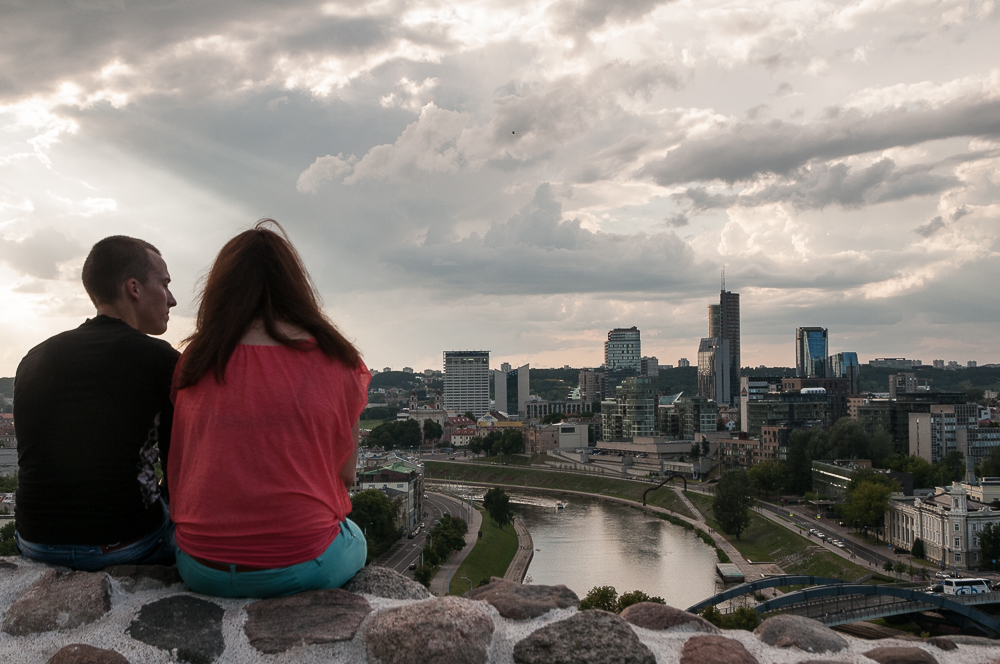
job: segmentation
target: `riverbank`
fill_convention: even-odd
[[[641,504],[644,492],[657,486],[649,482],[590,475],[579,473],[545,470],[513,465],[503,466],[425,461],[425,480],[430,481],[453,481],[494,486],[518,487],[594,495],[616,498]],[[674,492],[666,487],[648,492],[647,503],[670,511],[690,519],[695,518],[688,507]]]
[[[470,589],[465,583],[477,588],[495,576],[503,577],[508,571],[519,550],[519,536],[513,524],[500,529],[480,507],[475,507],[480,519],[480,529],[483,534],[482,538],[477,537],[478,531],[472,533],[476,539],[467,556],[454,573],[449,594],[460,595]]]

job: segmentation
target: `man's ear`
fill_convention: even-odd
[[[130,278],[123,284],[122,291],[127,302],[138,302],[141,297],[141,285],[136,278]]]

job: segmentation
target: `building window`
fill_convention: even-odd
[[[957,533],[959,531],[960,527],[958,523],[955,523],[954,525],[954,529]]]
[[[956,537],[954,540],[954,546],[957,548],[961,546],[960,538]]]
[[[957,562],[961,562],[962,559],[961,556],[963,554],[959,553],[955,553],[955,561]]]

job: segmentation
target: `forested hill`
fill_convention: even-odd
[[[0,380],[0,396],[13,397],[14,377],[2,377]]]
[[[860,371],[860,389],[864,392],[889,392],[889,376],[898,373],[914,373],[922,386],[927,381],[932,390],[947,392],[967,392],[971,389],[1000,389],[1000,367],[979,367],[954,370],[937,369],[930,366],[921,366],[908,371],[897,369],[874,367],[862,365]]]

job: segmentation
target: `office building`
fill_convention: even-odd
[[[581,370],[579,373],[579,379],[580,399],[584,406],[585,410],[591,411],[595,410],[594,405],[601,402],[604,398],[604,373],[592,370]]]
[[[994,444],[1000,443],[1000,430],[991,427],[980,432],[979,423],[981,419],[989,420],[989,411],[974,403],[961,404],[931,404],[928,412],[909,412],[909,453],[923,458],[931,463],[936,463],[945,457],[949,452],[958,450],[965,456],[972,456],[976,463],[980,462]]]
[[[485,351],[447,351],[443,352],[444,372],[444,406],[447,411],[457,414],[463,414],[471,411],[477,418],[485,415],[489,410],[490,401],[489,396],[489,350]]]
[[[816,327],[801,327],[796,329],[796,377],[826,377],[826,362],[828,355],[828,332],[826,328]]]
[[[870,398],[856,406],[857,420],[867,434],[874,435],[880,430],[888,433],[893,441],[894,451],[901,454],[907,454],[910,447],[910,413],[929,413],[933,404],[948,404],[952,405],[965,404],[968,397],[963,393],[921,392],[900,395],[896,399],[880,398]]]
[[[833,378],[846,378],[848,381],[848,386],[849,394],[855,395],[860,393],[860,367],[858,357],[856,352],[840,352],[830,356],[827,361],[827,368],[826,376]]]
[[[708,319],[709,323],[708,334],[708,338],[717,338],[721,337],[721,307],[717,304],[710,304],[708,307]]]
[[[728,348],[723,351],[723,355],[729,367],[730,384],[724,399],[717,399],[718,403],[736,404],[739,396],[739,379],[741,367],[740,295],[726,290],[723,283],[723,287],[720,294],[719,325],[720,339],[728,343]]]
[[[747,435],[752,438],[760,437],[763,426],[781,426],[795,428],[804,428],[816,426],[828,427],[832,425],[830,414],[830,400],[824,392],[811,392],[807,390],[791,391],[764,394],[761,399],[749,402],[747,410]]]
[[[525,364],[517,369],[497,370],[492,371],[494,384],[494,401],[496,409],[510,416],[523,416],[526,403],[529,397],[530,383],[529,365]],[[502,366],[511,367],[506,362]]]
[[[731,384],[732,379],[730,359],[729,340],[714,338],[702,338],[698,354],[698,384],[699,396],[714,400],[719,404],[730,404]]]
[[[942,359],[934,359],[932,362],[933,368],[942,369],[946,368],[945,367],[945,361]]]
[[[678,368],[685,368],[690,367],[690,363],[688,359],[686,358],[680,358],[678,361]]]
[[[774,392],[780,392],[785,378],[781,376],[742,376],[740,380],[740,416],[741,430],[744,432],[748,431],[749,420],[748,415],[748,404],[752,401],[758,401],[766,394]]]
[[[889,376],[889,397],[894,399],[905,394],[918,392],[918,381],[914,373],[900,373]]]
[[[686,396],[681,396],[667,404],[659,405],[657,415],[657,425],[660,433],[669,438],[692,441],[696,439],[697,434],[717,432],[718,408],[715,402],[704,397]]]
[[[654,357],[641,357],[641,370],[640,375],[655,378],[657,378],[659,374],[659,367],[658,358]]]
[[[641,373],[641,355],[640,332],[635,326],[628,328],[617,328],[608,332],[608,339],[605,343],[605,367],[608,372],[619,370],[628,370],[634,372],[633,376]]]
[[[616,390],[615,399],[602,401],[601,410],[603,439],[607,441],[629,441],[637,436],[650,437],[654,435],[656,428],[657,392],[653,380],[648,377],[634,376],[623,380]]]
[[[848,401],[850,394],[847,378],[826,378],[822,377],[810,378],[795,378],[783,378],[782,385],[782,391],[810,391],[814,393],[821,389],[825,393],[828,400],[830,423],[835,424],[839,419],[849,416]]]

